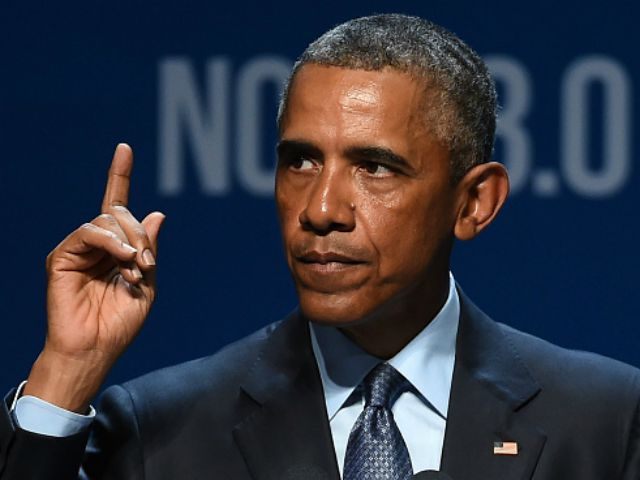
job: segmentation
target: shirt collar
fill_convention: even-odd
[[[446,418],[455,360],[455,347],[460,311],[459,298],[453,277],[450,273],[449,294],[444,306],[429,324],[397,354],[387,361],[406,378],[427,402],[428,406],[436,410],[442,417]],[[310,330],[313,350],[319,370],[323,386],[327,411],[330,420],[334,417],[366,375],[381,360],[365,352],[337,329],[333,327],[311,324]]]

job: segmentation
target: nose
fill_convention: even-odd
[[[347,232],[355,229],[355,206],[351,197],[351,184],[348,173],[330,167],[326,163],[311,187],[305,208],[300,212],[299,221],[303,228],[314,232],[318,235],[326,235],[333,231]]]

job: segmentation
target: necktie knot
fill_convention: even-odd
[[[374,368],[365,378],[363,382],[363,386],[365,402],[365,406],[391,408],[395,401],[401,394],[409,389],[409,382],[393,367],[386,363],[381,363]]]

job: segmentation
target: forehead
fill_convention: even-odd
[[[370,71],[310,64],[302,67],[295,76],[289,95],[286,114],[283,120],[282,131],[295,136],[295,130],[312,127],[323,134],[340,132],[342,136],[359,135],[369,133],[378,135],[384,132],[391,134],[417,133],[423,122],[418,120],[422,118],[423,96],[424,86],[408,74],[392,69],[386,69],[379,71]]]

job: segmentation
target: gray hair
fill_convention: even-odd
[[[497,103],[495,86],[486,66],[478,54],[455,35],[442,27],[422,18],[398,14],[382,14],[354,19],[340,25],[327,32],[310,44],[295,63],[282,95],[278,113],[278,128],[281,128],[292,83],[298,71],[306,64],[314,64],[352,69],[378,71],[388,67],[408,74],[424,83],[426,96],[424,104],[426,123],[449,150],[451,155],[453,182],[457,183],[467,171],[476,165],[489,161],[492,155],[495,131]]]

